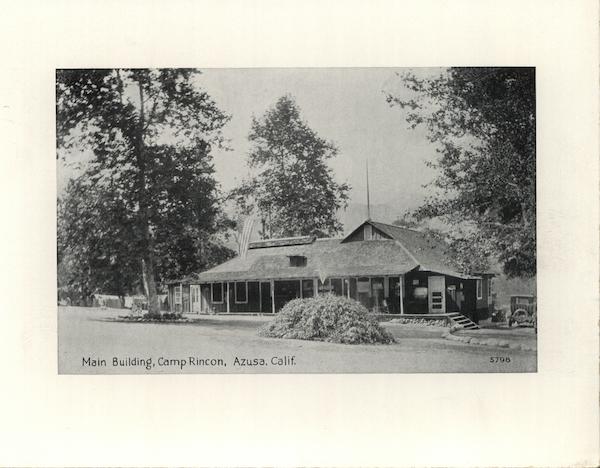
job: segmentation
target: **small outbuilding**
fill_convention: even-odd
[[[344,238],[317,238],[310,236],[264,240],[250,243],[246,255],[236,257],[211,269],[169,284],[169,304],[173,313],[276,313],[289,301],[295,298],[311,297],[328,293],[347,296],[359,301],[370,310],[381,313],[400,314],[441,314],[457,312],[475,321],[487,317],[492,306],[492,273],[465,274],[451,258],[447,244],[431,234],[398,226],[373,221],[368,219]]]

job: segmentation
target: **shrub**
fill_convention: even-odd
[[[365,307],[353,299],[328,294],[317,298],[297,299],[288,302],[274,319],[259,330],[259,335],[267,337],[325,341],[350,344],[371,343],[391,343],[395,341],[391,335],[383,328],[379,324],[374,315],[369,313]]]

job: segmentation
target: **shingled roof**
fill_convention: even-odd
[[[237,257],[206,271],[185,279],[182,283],[246,280],[291,279],[318,277],[324,280],[329,277],[352,276],[399,275],[416,269],[436,272],[466,279],[475,277],[459,273],[460,269],[450,258],[447,245],[443,241],[423,232],[392,225],[366,220],[357,229],[367,223],[384,233],[387,239],[363,241],[347,241],[348,237],[338,238],[315,239],[311,237],[276,239],[252,243],[245,258]],[[306,257],[305,266],[291,266],[290,257]]]
[[[446,273],[452,276],[456,276],[456,272],[460,271],[460,266],[453,260],[453,256],[447,243],[432,234],[398,226],[377,222],[369,221],[369,223],[389,235],[407,249],[418,262],[421,270],[428,271],[433,271],[441,273]]]

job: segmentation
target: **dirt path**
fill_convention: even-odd
[[[262,317],[211,317],[189,324],[124,323],[105,319],[124,313],[120,310],[66,307],[60,307],[58,314],[59,342],[59,373],[91,374],[120,373],[403,373],[444,372],[536,372],[536,353],[469,345],[449,341],[440,337],[444,329],[436,328],[409,327],[397,324],[385,324],[399,342],[392,345],[344,345],[328,343],[263,338],[256,335],[257,328],[269,318]],[[492,356],[510,356],[510,363],[490,363]]]

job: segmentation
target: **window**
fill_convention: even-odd
[[[318,291],[319,295],[326,294],[332,291],[331,284],[329,279],[326,279],[323,283],[319,278],[318,283]]]
[[[413,298],[416,300],[423,300],[427,299],[428,293],[428,288],[426,287],[415,287],[413,291]]]
[[[382,297],[384,292],[384,279],[380,277],[376,278],[372,278],[371,283],[372,295],[377,295]]]
[[[343,292],[342,279],[338,278],[334,278],[330,280],[331,282],[331,286],[333,294],[340,296],[342,296]]]
[[[482,281],[483,280],[479,279],[475,281],[477,282],[476,283],[477,299],[482,299]]]
[[[357,290],[358,294],[370,294],[370,280],[367,278],[358,278],[357,283]]]
[[[247,283],[248,282],[236,282],[235,285],[235,303],[247,303],[248,290]]]
[[[223,303],[223,283],[213,283],[212,286],[212,302],[215,303]]]
[[[302,296],[303,298],[307,298],[314,297],[314,287],[312,278],[307,280],[302,280]]]
[[[307,262],[307,260],[305,256],[290,256],[290,266],[293,267],[302,267],[306,266]]]
[[[181,304],[182,302],[182,286],[178,287],[175,287],[174,290],[174,303],[177,304]]]

